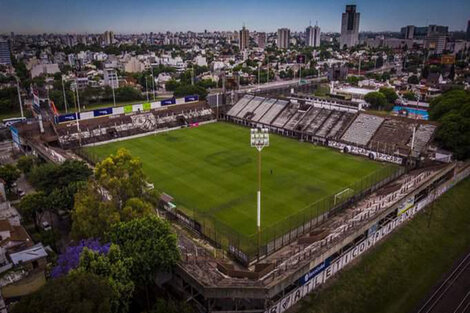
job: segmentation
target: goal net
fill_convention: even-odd
[[[354,195],[354,190],[350,188],[347,188],[335,194],[334,201],[334,205],[336,205],[345,201]]]

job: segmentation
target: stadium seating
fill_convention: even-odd
[[[312,106],[306,113],[303,117],[301,121],[298,123],[297,128],[303,130],[314,120],[321,110],[321,108],[317,108]]]
[[[253,100],[253,96],[249,95],[244,95],[235,105],[231,107],[231,108],[227,113],[227,115],[236,116],[248,103],[252,98]]]
[[[415,136],[415,140],[413,150],[414,153],[419,154],[430,140],[431,140],[433,134],[436,129],[436,126],[431,124],[420,124],[416,131]],[[409,144],[410,148],[411,146],[411,141]]]
[[[330,130],[326,137],[329,138],[336,138],[336,137],[341,135],[342,132],[349,123],[353,118],[355,114],[347,112],[343,112],[343,113],[336,123]]]
[[[269,111],[271,107],[276,101],[276,99],[273,99],[269,98],[265,100],[264,100],[261,105],[259,105],[257,109],[253,112],[253,117],[250,119],[253,121],[257,121],[263,117],[267,111]]]
[[[370,141],[368,146],[373,150],[383,152],[390,152],[399,150],[403,154],[407,154],[409,151],[406,146],[410,140],[412,136],[412,130],[414,125],[408,122],[401,119],[387,118],[378,129]]]
[[[302,130],[300,129],[302,128],[298,129],[297,125],[303,118],[306,115],[307,111],[301,110],[299,107],[297,111],[293,116],[292,116],[284,127],[285,129],[290,130]]]
[[[272,125],[279,128],[283,128],[284,126],[289,120],[297,111],[299,107],[292,105],[294,104],[290,103],[286,107],[278,116],[272,123]]]
[[[350,126],[343,135],[341,139],[344,141],[362,146],[365,146],[373,136],[384,120],[384,118],[378,116],[362,113],[361,112]]]
[[[308,126],[305,130],[306,133],[313,135],[316,133],[319,128],[329,116],[333,111],[325,109],[321,109],[321,110],[315,118]]]
[[[125,137],[156,130],[162,128],[167,128],[187,125],[193,123],[209,120],[213,118],[212,110],[204,105],[196,103],[163,108],[145,112],[107,116],[96,119],[92,119],[80,121],[80,136],[82,144],[87,144],[114,139],[120,137]],[[70,123],[60,124],[56,126],[59,141],[64,148],[72,148],[78,144],[78,134],[77,123],[72,122]]]
[[[436,127],[425,122],[416,123],[406,119],[388,116],[384,117],[362,112],[358,113],[347,103],[325,102],[319,98],[312,102],[304,101],[294,101],[290,102],[271,98],[244,96],[227,113],[228,117],[254,122],[258,122],[279,129],[288,131],[288,135],[299,136],[307,135],[308,140],[325,142],[324,138],[333,140],[391,155],[409,155],[411,148],[411,140],[413,129],[418,124],[413,148],[415,156],[420,154],[431,139]]]
[[[244,108],[237,113],[236,117],[241,118],[246,118],[246,115],[250,113],[251,113],[250,116],[254,115],[252,114],[256,109],[264,100],[266,98],[258,97],[254,97],[254,98],[250,100]]]
[[[263,116],[259,121],[259,122],[267,125],[271,125],[273,121],[278,115],[286,106],[288,103],[288,101],[282,100],[277,100],[271,107]]]
[[[315,134],[317,136],[322,137],[326,137],[329,132],[341,117],[343,114],[343,112],[337,111],[330,111],[332,112]]]

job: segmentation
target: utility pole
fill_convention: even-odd
[[[360,76],[361,76],[361,57],[359,54],[359,69],[357,74]]]
[[[81,133],[79,123],[80,105],[79,99],[79,95],[78,84],[76,80],[76,86],[75,86],[77,97],[77,105],[76,116],[77,126],[79,142],[79,146],[81,146]]]
[[[22,105],[21,92],[20,94],[19,78],[16,76],[15,75],[17,85],[18,101],[19,99],[20,110],[22,119],[24,118],[24,114]]]
[[[62,74],[61,78],[62,84],[63,93],[64,103],[65,109],[65,113],[69,113],[66,111],[68,111],[67,106],[67,102],[65,90],[64,83],[64,78]]]
[[[113,100],[113,104],[114,108],[116,105],[115,92],[114,88],[115,89],[114,85],[115,85],[114,79],[113,81],[111,81],[112,90]]]
[[[151,71],[153,89],[153,98],[154,102],[156,100],[155,85],[155,80],[154,75],[153,66],[151,66]]]
[[[266,83],[270,82],[269,81],[269,61],[267,64],[267,82]]]
[[[147,78],[145,75],[145,83],[146,89],[145,87],[146,93],[147,103],[149,100],[148,89]]]
[[[216,119],[218,119],[219,115],[219,93],[217,93],[216,96]]]
[[[194,85],[194,65],[192,65],[191,72],[191,85]]]

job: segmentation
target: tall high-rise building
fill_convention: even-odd
[[[249,47],[249,30],[244,27],[246,26],[243,26],[239,33],[239,46],[241,52]]]
[[[359,42],[359,29],[360,13],[356,12],[356,5],[346,5],[345,13],[342,13],[341,35],[340,38],[340,47],[343,48],[344,46],[351,47],[356,46]]]
[[[320,45],[320,27],[317,26],[317,25],[314,27],[310,26],[306,28],[306,45],[312,47],[319,47]]]
[[[401,30],[402,37],[405,39],[414,39],[415,32],[415,28],[417,28],[413,25],[410,25],[403,27]]]
[[[470,21],[469,19],[467,25],[466,38],[469,42],[470,40]]]
[[[429,25],[427,28],[427,35],[424,43],[425,48],[434,51],[434,53],[440,54],[444,52],[447,42],[448,28],[447,26],[433,25]]]
[[[417,40],[423,40],[430,36],[438,35],[447,36],[448,30],[447,26],[436,25],[422,26],[409,25],[401,28],[401,34],[402,38],[406,39]]]
[[[264,49],[266,46],[266,33],[264,32],[259,32],[258,34],[257,41],[258,47]]]
[[[10,46],[8,41],[0,40],[0,64],[3,65],[12,65],[10,55]]]
[[[114,33],[111,31],[105,31],[103,35],[103,36],[102,40],[105,45],[109,45],[113,44],[114,40]]]
[[[289,47],[290,34],[290,30],[287,28],[279,28],[277,34],[277,45],[279,49],[288,49]]]

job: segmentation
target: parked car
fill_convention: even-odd
[[[48,231],[52,229],[52,228],[48,222],[47,221],[43,221],[41,227],[42,225],[43,230]]]

